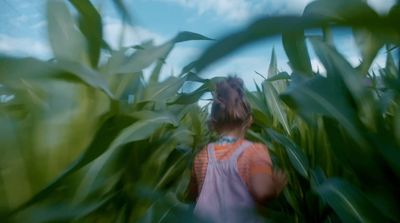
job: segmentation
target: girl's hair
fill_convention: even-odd
[[[251,109],[249,104],[245,97],[245,92],[244,87],[243,80],[237,77],[231,76],[217,83],[215,91],[213,95],[213,101],[211,110],[211,114],[210,123],[212,128],[219,133],[225,130],[230,130],[240,128],[246,128],[250,123],[252,119],[251,114]]]

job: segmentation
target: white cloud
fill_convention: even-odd
[[[210,12],[226,20],[234,22],[246,22],[252,19],[261,15],[290,13],[301,14],[304,7],[312,0],[296,0],[298,1],[290,0],[232,0],[163,0],[169,2],[174,2],[188,8],[195,9],[199,15],[203,15],[208,12]]]
[[[131,26],[126,23],[124,32],[125,32],[122,45],[127,46],[135,45],[141,43],[146,40],[153,40],[157,45],[167,40],[164,37],[157,33],[151,31],[145,28],[138,26]],[[104,21],[105,24],[103,28],[104,37],[107,42],[114,48],[118,48],[121,33],[124,28],[122,21],[114,18],[106,17]]]
[[[294,14],[301,14],[303,11],[306,5],[314,0],[160,0],[167,2],[173,2],[185,7],[196,10],[199,15],[203,15],[206,13],[210,13],[215,14],[218,18],[216,19],[222,19],[233,22],[246,22],[259,16],[264,15]],[[386,13],[397,0],[367,0],[368,4],[380,13]]]
[[[218,62],[212,65],[208,68],[202,72],[204,76],[208,78],[216,76],[237,75],[243,79],[246,87],[251,90],[254,90],[255,88],[254,82],[259,83],[258,84],[262,82],[263,78],[255,73],[255,71],[264,75],[266,72],[269,62],[265,57],[259,56],[245,56],[235,55],[228,58],[225,58]],[[280,64],[287,61],[278,60],[278,64],[279,70],[284,71],[288,70],[286,64]]]
[[[369,5],[380,13],[387,13],[392,6],[396,3],[396,0],[367,0],[367,1]]]
[[[52,55],[50,47],[42,41],[38,41],[30,38],[18,38],[2,34],[0,34],[0,52],[11,55],[20,56],[29,56],[36,57],[44,59],[49,59]]]
[[[15,17],[11,20],[10,21],[10,22],[13,26],[20,27],[27,23],[32,17],[24,14],[22,14],[20,15]]]
[[[242,21],[246,19],[250,16],[251,5],[248,1],[240,0],[204,0],[198,1],[174,0],[178,3],[183,6],[191,8],[195,8],[200,15],[202,15],[207,12],[210,11],[214,13],[218,16],[224,17],[229,20],[234,21]]]
[[[47,26],[47,21],[43,20],[41,21],[40,21],[30,27],[33,29],[40,29]]]

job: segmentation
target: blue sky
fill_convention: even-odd
[[[301,14],[304,8],[311,0],[129,0],[125,0],[134,17],[134,26],[127,27],[123,45],[133,45],[148,39],[154,39],[156,43],[161,43],[171,38],[180,31],[190,31],[199,33],[215,39],[219,38],[243,27],[261,15],[288,14]],[[18,56],[32,56],[44,59],[51,58],[51,51],[48,45],[47,38],[45,14],[46,0],[2,0],[0,4],[0,53]],[[280,42],[280,38],[276,37],[258,43],[248,47],[220,61],[205,71],[206,76],[223,75],[235,73],[245,78],[246,85],[252,85],[254,78],[257,82],[260,78],[254,71],[265,73],[268,65],[272,48],[276,50],[278,61],[278,65],[281,70],[289,70],[286,57]],[[197,41],[195,42],[181,43],[175,48],[168,60],[163,72],[166,75],[172,73],[178,73],[183,66],[195,59],[211,41]],[[122,25],[120,18],[108,0],[92,0],[103,16],[105,38],[112,46],[117,47],[118,38]],[[353,64],[357,64],[359,60],[359,55],[350,31],[344,29],[335,31],[335,41],[338,48]],[[368,3],[381,13],[385,13],[396,0],[369,0]],[[323,70],[316,58],[312,55],[313,68]],[[377,64],[384,64],[384,52],[377,59]]]

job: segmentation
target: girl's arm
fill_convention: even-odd
[[[198,194],[197,183],[195,175],[193,169],[192,172],[191,177],[187,190],[187,200],[191,202],[192,202],[196,201]]]
[[[250,176],[249,189],[250,193],[251,193],[256,201],[261,204],[265,204],[269,200],[276,198],[280,194],[287,182],[287,178],[285,174],[281,171],[275,171],[271,174],[260,173]]]
[[[251,157],[249,161],[249,169],[250,175],[248,181],[249,192],[253,195],[254,199],[259,203],[263,204],[267,201],[277,197],[283,189],[287,182],[286,175],[281,171],[277,170],[273,170],[272,163],[268,150],[266,146],[262,144],[255,144],[249,152],[251,153]]]

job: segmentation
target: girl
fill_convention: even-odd
[[[236,77],[229,77],[216,84],[211,112],[210,125],[219,135],[219,139],[215,142],[209,144],[196,155],[194,162],[191,180],[189,186],[189,194],[192,198],[197,198],[194,214],[201,219],[212,222],[261,222],[260,218],[253,212],[257,202],[263,204],[268,200],[274,198],[281,192],[287,180],[283,173],[272,170],[272,163],[265,145],[248,141],[244,139],[245,132],[252,122],[251,109],[244,95],[243,81]]]

